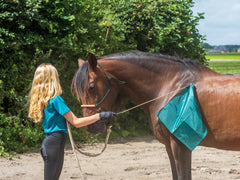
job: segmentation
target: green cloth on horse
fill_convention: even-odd
[[[159,118],[163,123],[175,137],[181,141],[185,146],[191,150],[191,151],[195,149],[198,144],[204,139],[207,134],[207,129],[202,120],[201,113],[198,104],[194,95],[194,84],[191,84],[171,99],[160,111],[156,113]]]

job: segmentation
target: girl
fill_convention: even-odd
[[[64,157],[64,148],[67,136],[68,130],[67,132],[66,120],[68,121],[77,128],[89,125],[99,120],[112,120],[117,115],[112,112],[101,112],[91,116],[81,118],[77,118],[64,102],[60,95],[62,94],[62,89],[60,85],[58,73],[55,67],[49,64],[42,64],[36,69],[29,98],[29,117],[33,119],[36,122],[42,122],[43,129],[46,135],[42,143],[41,152],[44,162],[44,180],[58,180],[62,169]]]

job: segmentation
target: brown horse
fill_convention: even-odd
[[[94,104],[94,107],[90,107],[84,106],[82,115],[87,116],[103,110],[113,110],[118,111],[119,103],[123,98],[127,98],[136,104],[139,104],[162,95],[163,97],[157,100],[147,104],[142,107],[148,115],[150,125],[156,138],[165,145],[170,160],[173,178],[175,180],[191,180],[191,151],[171,134],[168,130],[158,118],[156,114],[164,105],[180,91],[175,91],[187,86],[193,82],[195,86],[195,92],[199,105],[203,121],[208,130],[208,134],[200,144],[203,146],[212,147],[221,149],[239,151],[240,149],[240,76],[224,75],[217,73],[197,62],[188,60],[184,60],[170,56],[139,52],[126,52],[107,56],[97,59],[93,54],[89,54],[88,60],[86,62],[79,60],[79,68],[75,75],[72,84],[72,89],[84,105],[89,105]],[[96,134],[104,132],[105,128],[105,123],[98,123],[87,127],[89,131]]]

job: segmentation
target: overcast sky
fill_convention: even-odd
[[[200,20],[199,25],[197,28],[199,29],[201,35],[206,35],[206,42],[210,44],[211,45],[240,45],[240,0],[194,0],[195,3],[193,8],[192,9],[195,15],[199,12],[204,12],[205,14],[204,15],[205,19]]]

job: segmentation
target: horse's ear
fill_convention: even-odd
[[[78,59],[78,67],[80,67],[85,61],[81,59]]]
[[[94,54],[90,53],[88,54],[88,58],[89,68],[93,71],[97,70],[96,69],[97,64],[97,60]]]

